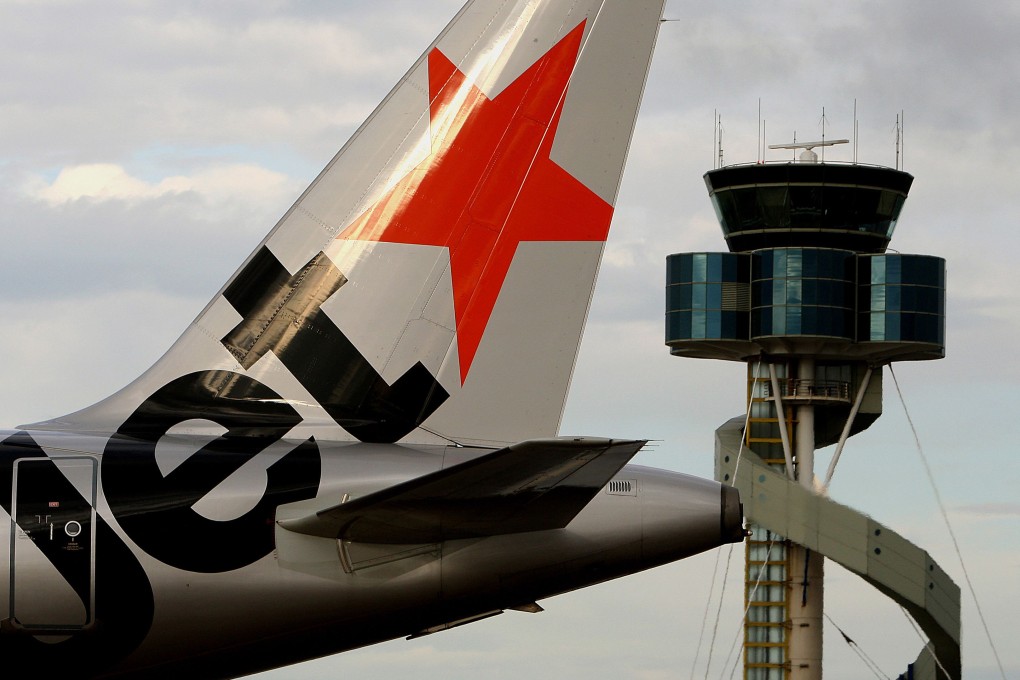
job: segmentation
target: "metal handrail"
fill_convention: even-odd
[[[850,383],[846,381],[819,381],[807,379],[778,379],[780,395],[784,400],[813,399],[833,400],[849,402],[851,398],[850,391]],[[765,384],[766,396],[771,397],[771,385]]]

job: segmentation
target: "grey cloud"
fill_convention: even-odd
[[[987,503],[958,506],[957,511],[963,513],[973,515],[995,517],[1020,517],[1020,503],[999,502],[1001,503]]]
[[[0,190],[4,216],[0,228],[8,257],[0,271],[0,289],[8,299],[46,299],[90,296],[118,290],[142,290],[211,297],[289,205],[283,202],[274,207],[218,206],[212,212],[205,198],[193,192],[163,196],[134,203],[121,200],[99,201],[81,199],[53,207],[8,189]]]

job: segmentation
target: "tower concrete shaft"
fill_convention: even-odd
[[[824,557],[801,545],[791,544],[789,552],[791,592],[789,612],[790,624],[788,651],[791,680],[822,680],[824,581]],[[807,490],[814,491],[815,404],[811,403],[797,405],[796,446],[796,467],[797,481]],[[798,363],[799,386],[806,392],[813,392],[815,376],[815,360],[809,357],[802,357]]]

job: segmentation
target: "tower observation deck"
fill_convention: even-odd
[[[887,252],[914,177],[888,167],[819,161],[810,147],[834,142],[780,145],[804,149],[799,161],[726,166],[706,172],[704,178],[729,251],[673,254],[667,258],[666,343],[674,356],[746,362],[748,414],[724,424],[716,433],[716,477],[740,488],[751,530],[746,553],[744,677],[757,680],[822,677],[823,555],[844,565],[907,608],[932,641],[902,677],[959,679],[959,590],[927,554],[886,527],[817,493],[827,485],[846,440],[875,421],[882,409],[882,366],[893,361],[940,359],[945,351],[945,261],[938,257]],[[814,476],[814,450],[832,444],[838,445],[824,482]]]

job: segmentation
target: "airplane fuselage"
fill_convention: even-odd
[[[430,633],[514,608],[532,609],[537,600],[694,554],[739,537],[741,517],[735,494],[710,481],[632,465],[624,467],[565,528],[412,544],[373,543],[330,539],[298,533],[277,524],[488,454],[491,449],[279,440],[253,454],[244,451],[208,453],[209,437],[166,436],[154,447],[123,439],[53,433],[12,432],[0,435],[0,498],[6,539],[0,545],[0,619],[0,656],[41,673],[130,677],[221,677],[253,672],[402,636]]]

